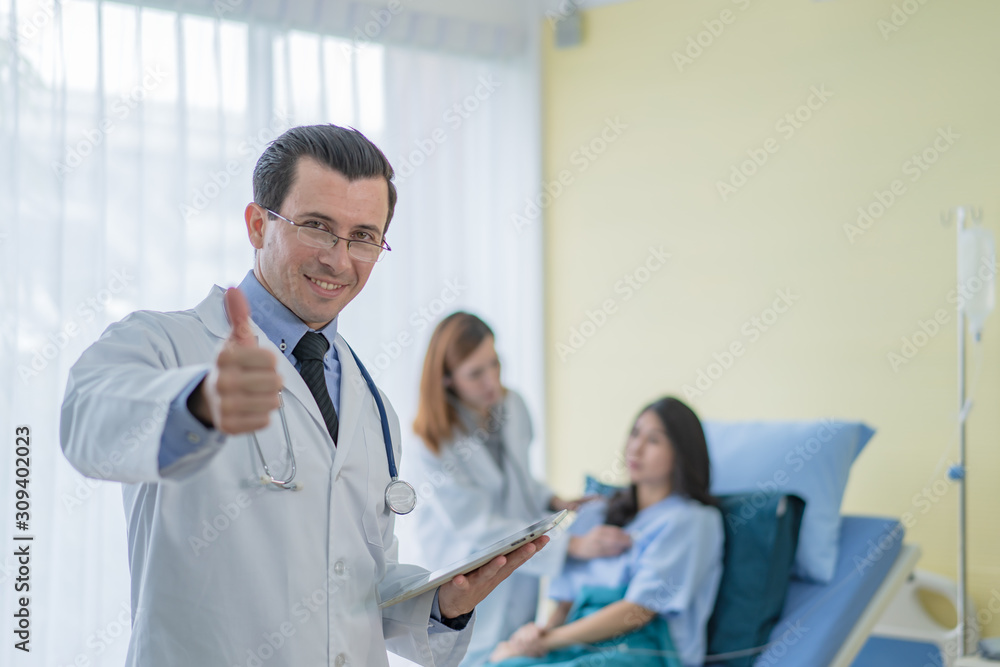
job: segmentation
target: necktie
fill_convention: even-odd
[[[300,364],[299,372],[315,399],[335,445],[337,441],[339,425],[338,417],[327,388],[323,360],[330,344],[323,334],[307,331],[293,350],[294,355]]]

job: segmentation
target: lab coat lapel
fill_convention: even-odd
[[[338,334],[334,342],[341,365],[339,425],[337,452],[334,462],[333,475],[336,476],[347,457],[347,453],[358,439],[363,439],[363,434],[358,433],[361,422],[361,415],[374,400],[358,368],[354,358],[343,337]]]
[[[204,300],[195,307],[195,312],[200,320],[213,335],[223,340],[229,336],[231,328],[226,315],[223,300],[224,291],[220,286],[214,285]],[[259,336],[259,328],[254,333]]]
[[[277,369],[282,378],[283,389],[282,390],[286,397],[290,395],[303,405],[308,413],[325,437],[329,446],[333,449],[333,442],[315,399],[302,377],[283,353],[262,333],[259,338],[261,346],[272,351],[278,359]]]
[[[502,488],[504,481],[503,471],[498,467],[495,460],[486,447],[482,440],[474,434],[470,434],[463,439],[461,447],[467,447],[472,454],[467,465],[471,475],[478,480],[478,485],[482,488],[498,492]]]
[[[326,436],[332,448],[333,444],[315,399],[299,373],[280,350],[270,341],[251,317],[252,332],[260,347],[271,350],[278,360],[277,370],[282,377],[283,391],[286,397],[292,396],[303,406],[319,428]],[[230,335],[231,327],[226,314],[223,299],[224,289],[214,285],[208,296],[194,309],[199,318],[212,334],[223,341]]]

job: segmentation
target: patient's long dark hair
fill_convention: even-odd
[[[642,409],[636,419],[647,412],[652,412],[660,421],[673,447],[674,457],[671,485],[672,493],[683,495],[709,506],[717,506],[717,501],[710,493],[710,463],[705,435],[700,421],[691,408],[677,398],[667,396]],[[605,524],[623,527],[635,518],[638,512],[636,485],[632,485],[618,492],[610,499]]]

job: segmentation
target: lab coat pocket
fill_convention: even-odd
[[[363,516],[363,525],[367,541],[372,546],[380,550],[385,548],[383,534],[391,530],[389,512],[385,502],[385,490],[391,480],[388,470],[388,465],[381,433],[366,426],[363,430],[368,463],[368,491]]]

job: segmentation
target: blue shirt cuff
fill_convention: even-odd
[[[430,633],[452,631],[460,631],[465,629],[472,617],[473,611],[448,620],[442,618],[439,606],[438,595],[438,591],[435,591],[430,614],[430,619],[432,622],[430,628]]]
[[[191,413],[187,405],[188,399],[199,384],[208,375],[206,370],[194,378],[170,404],[161,439],[158,457],[158,464],[161,472],[167,469],[184,457],[200,450],[210,443],[217,443],[225,438],[225,434],[206,426]]]

